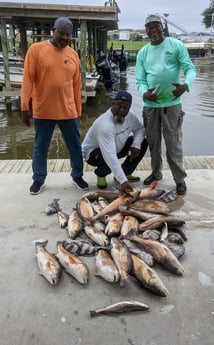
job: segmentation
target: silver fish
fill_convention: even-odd
[[[55,213],[57,213],[57,212],[62,210],[59,204],[59,200],[61,199],[53,199],[53,201],[49,204],[48,205],[46,208],[46,213],[47,215],[51,215]]]
[[[109,282],[115,283],[119,281],[120,277],[119,271],[118,270],[112,258],[109,253],[105,250],[100,250],[96,253],[95,258],[95,276],[99,276],[103,278],[105,280]]]
[[[184,256],[185,252],[185,246],[181,244],[178,244],[170,243],[166,241],[164,244],[169,248],[178,260],[179,260]]]
[[[130,312],[139,311],[144,311],[149,310],[150,307],[147,305],[143,303],[136,301],[122,301],[105,307],[101,309],[93,310],[90,311],[90,316],[92,317],[96,316],[100,314],[106,314],[104,315],[111,314],[117,314]]]
[[[86,284],[88,283],[89,275],[89,271],[87,265],[80,259],[75,255],[66,250],[63,246],[63,242],[58,240],[57,245],[57,252],[56,256],[59,260],[61,264],[64,268],[66,272],[75,278],[78,282],[82,284]]]
[[[88,256],[94,255],[96,253],[100,250],[103,249],[109,249],[110,251],[111,247],[109,246],[110,247],[100,246],[94,246],[90,244],[86,241],[80,240],[67,239],[63,241],[63,245],[65,249],[72,253],[77,255]]]
[[[158,199],[167,203],[168,203],[172,202],[176,200],[178,196],[176,190],[174,189],[175,190],[170,190],[165,192],[161,195],[158,198]]]
[[[166,239],[168,235],[168,226],[166,222],[164,222],[164,224],[161,230],[161,232],[159,240],[160,242],[164,242]]]
[[[62,268],[58,261],[54,255],[48,252],[49,251],[45,248],[48,242],[47,240],[36,240],[35,242],[34,240],[35,248],[35,253],[37,260],[38,265],[40,270],[39,273],[45,277],[51,285],[56,285],[58,282],[60,278],[62,272]]]
[[[156,241],[157,239],[158,241],[160,237],[160,233],[161,234],[159,230],[153,229],[150,230],[149,228],[148,230],[146,230],[140,235],[138,236],[144,239],[148,239]]]

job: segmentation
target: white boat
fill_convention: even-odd
[[[203,65],[214,64],[214,43],[206,42],[201,42],[192,42],[184,43],[188,50],[190,55],[191,59],[195,65]]]

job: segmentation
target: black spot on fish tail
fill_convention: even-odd
[[[93,317],[97,315],[96,311],[94,310],[90,310],[92,311],[89,311],[91,317]]]

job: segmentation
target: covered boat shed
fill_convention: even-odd
[[[11,90],[10,81],[8,57],[8,32],[18,32],[20,36],[20,52],[23,58],[28,50],[28,37],[30,32],[33,42],[38,41],[50,37],[53,24],[56,18],[61,17],[69,17],[72,21],[74,28],[72,43],[73,47],[79,52],[81,63],[83,90],[85,90],[85,84],[87,57],[95,60],[97,55],[97,51],[102,50],[105,54],[107,50],[107,30],[118,30],[118,14],[120,11],[115,2],[107,2],[102,6],[85,6],[59,5],[24,3],[18,3],[0,2],[0,24],[1,30],[0,45],[3,55],[3,60],[5,79],[5,90]],[[14,35],[14,43],[15,41],[15,33]]]

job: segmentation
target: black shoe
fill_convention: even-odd
[[[183,195],[185,194],[187,190],[186,184],[183,180],[183,182],[177,183],[176,186],[176,190],[178,195]]]
[[[156,176],[152,173],[144,180],[143,184],[144,182],[144,185],[149,185],[154,181],[158,181],[162,179],[162,175],[160,172],[158,176]]]
[[[44,182],[42,183],[35,181],[34,181],[30,188],[30,194],[35,195],[39,194],[42,190],[42,189],[44,186]]]
[[[82,177],[78,177],[74,178],[73,176],[73,184],[80,190],[88,190],[89,188],[89,187],[88,183],[84,181]]]

